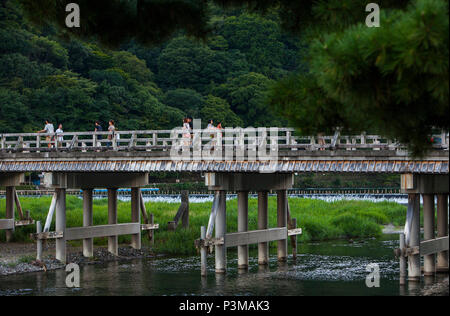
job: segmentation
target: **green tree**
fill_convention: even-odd
[[[63,47],[57,42],[49,39],[45,37],[37,36],[33,36],[31,40],[32,45],[33,45],[31,57],[35,60],[38,60],[43,63],[50,63],[56,68],[67,70],[68,62],[69,60],[67,50]]]
[[[203,96],[194,90],[190,89],[176,89],[167,91],[163,99],[164,104],[173,107],[177,108],[181,110],[188,115],[193,117],[197,117],[201,108],[202,108],[205,102]]]
[[[311,127],[318,129],[326,129],[331,121],[334,127],[344,125],[354,132],[373,131],[387,136],[409,145],[413,155],[420,155],[431,146],[430,138],[434,130],[439,129],[449,130],[449,38],[448,3],[440,0],[417,0],[406,10],[384,10],[381,18],[382,28],[369,28],[360,23],[338,32],[331,33],[312,42],[308,75],[300,74],[281,89],[272,90],[271,102],[280,112],[285,111],[288,105],[292,105],[301,113],[309,112],[318,104],[322,104],[323,113],[313,122],[298,121],[292,111],[286,111],[286,116],[300,128]],[[311,90],[319,92],[308,95]],[[312,80],[306,85],[305,80]]]
[[[250,73],[246,73],[233,78],[228,79],[226,83],[222,84],[213,89],[214,94],[228,101],[233,111],[241,117],[245,125],[258,127],[263,126],[276,126],[283,123],[275,117],[269,108],[266,101],[268,88],[274,82],[261,74],[252,72]]]
[[[177,37],[169,42],[159,57],[158,66],[159,70],[158,77],[158,81],[163,89],[186,88],[193,89],[202,93],[206,93],[211,83],[220,83],[224,82],[229,71],[238,71],[245,63],[237,61],[229,66],[229,59],[224,59],[223,53],[214,51],[207,46],[184,37]]]
[[[128,74],[132,78],[136,80],[141,83],[147,83],[153,80],[153,74],[147,67],[146,62],[138,58],[134,55],[128,52],[124,51],[120,51],[118,52],[113,52],[112,59],[114,66],[122,70]]]
[[[217,125],[220,121],[223,127],[242,127],[243,123],[241,119],[231,110],[229,105],[226,100],[216,97],[212,95],[208,95],[205,100],[205,104],[201,110],[200,114],[203,123],[207,124],[208,121],[212,119],[215,123],[213,124]]]
[[[259,72],[268,76],[272,76],[272,69],[282,67],[283,52],[285,48],[281,40],[281,32],[278,24],[273,21],[264,18],[258,15],[252,14],[243,14],[239,16],[233,16],[226,18],[219,32],[227,41],[230,49],[236,49],[245,54],[247,59],[251,65],[251,70]]]
[[[25,104],[26,100],[20,93],[7,89],[0,87],[0,133],[9,133],[18,131],[23,129],[23,124],[28,120],[29,110]]]

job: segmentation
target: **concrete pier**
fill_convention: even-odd
[[[93,225],[93,189],[83,189],[83,227],[88,227]],[[83,256],[88,257],[93,257],[93,238],[87,238],[83,240]]]
[[[278,190],[277,193],[277,226],[280,228],[287,227],[287,194],[286,190]],[[287,244],[287,237],[286,239],[278,240],[276,245],[278,245],[277,250],[278,261],[283,262],[287,260],[288,249]]]
[[[206,277],[207,275],[207,249],[206,247],[202,247],[200,250],[201,254],[201,276]],[[206,228],[205,226],[201,226],[201,238],[204,239],[206,238]]]
[[[408,256],[408,279],[411,283],[420,281],[421,275],[420,257],[424,256],[424,263],[423,272],[425,277],[431,277],[438,271],[448,269],[448,209],[449,179],[448,175],[414,174],[403,174],[401,177],[401,192],[408,194],[408,208],[406,225],[405,227],[406,247],[402,249],[402,255]],[[421,194],[423,198],[423,217],[424,241],[420,242],[420,198]],[[438,236],[435,238],[435,196],[438,195],[437,210],[437,224]],[[436,266],[436,253],[438,258],[438,263]]]
[[[268,191],[259,191],[258,194],[258,230],[268,229]],[[258,265],[267,265],[269,262],[269,247],[268,242],[262,242],[258,244]]]
[[[248,231],[248,191],[240,191],[237,193],[238,205],[238,232],[244,232]],[[248,245],[238,246],[238,269],[248,269]]]
[[[117,224],[117,189],[113,188],[109,188],[108,191],[108,225]],[[114,255],[118,256],[118,236],[109,236],[108,239],[108,251]]]
[[[56,238],[56,259],[62,262],[62,263],[66,263],[66,188],[58,188],[55,190],[56,196],[56,207],[55,211],[56,219],[56,224],[55,231],[63,233],[63,238]]]
[[[400,285],[404,285],[406,284],[407,270],[407,266],[406,259],[402,254],[399,259],[400,279]],[[405,248],[406,245],[405,240],[405,235],[404,233],[400,233],[400,250],[406,249]]]
[[[408,211],[407,224],[410,228],[409,235],[407,238],[407,246],[410,248],[416,247],[420,247],[420,194],[409,194],[408,199]],[[408,256],[408,280],[411,282],[419,282],[421,276],[420,257],[419,253]]]
[[[291,238],[292,244],[291,243],[292,251],[292,255],[294,262],[297,258],[297,254],[298,244],[297,236],[293,236],[292,240]],[[297,228],[297,220],[296,218],[292,218],[291,220],[292,224],[292,228],[295,229]]]
[[[131,189],[131,222],[134,223],[139,223],[140,225],[140,200],[141,192],[140,188],[135,187]],[[135,249],[141,249],[141,233],[140,230],[138,234],[133,234],[131,237],[131,247]]]
[[[287,224],[287,205],[286,190],[293,187],[293,174],[267,173],[206,173],[205,178],[205,183],[210,191],[219,192],[219,209],[213,206],[206,236],[205,242],[210,245],[215,245],[216,273],[224,273],[226,269],[226,247],[238,247],[238,265],[240,269],[248,268],[248,244],[258,244],[258,265],[267,266],[269,262],[269,241],[279,241],[279,261],[287,261],[287,242],[288,234],[297,235],[302,231],[289,231]],[[238,232],[226,233],[226,201],[225,196],[227,191],[238,192]],[[280,191],[279,204],[280,210],[277,228],[269,228],[268,193],[272,191]],[[258,192],[258,217],[257,230],[248,231],[248,196],[250,192]],[[211,222],[214,217],[216,235],[213,241],[208,232],[212,232]]]
[[[224,238],[226,233],[226,191],[220,191],[219,196],[219,205],[215,221],[215,238]],[[225,273],[226,271],[227,258],[226,257],[226,246],[222,244],[223,245],[215,245],[215,272],[221,274]]]
[[[10,219],[14,220],[15,216],[15,187],[11,186],[7,186],[9,187],[6,187],[6,219]],[[5,231],[6,235],[6,241],[9,242],[12,240],[13,236],[13,229],[9,229]]]
[[[38,261],[42,261],[42,240],[37,240],[37,253],[36,260]],[[36,224],[36,232],[38,233],[42,233],[42,226],[40,221],[37,221]]]
[[[448,237],[448,195],[446,194],[439,194],[437,197],[437,238],[444,237]],[[449,251],[442,251],[437,254],[437,261],[436,270],[437,272],[448,273],[449,269]]]
[[[435,211],[434,194],[423,194],[423,216],[424,236],[424,240],[431,240],[435,238]],[[433,276],[435,273],[435,254],[424,255],[424,276]]]

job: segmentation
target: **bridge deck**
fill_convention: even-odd
[[[118,132],[111,138],[108,132],[65,133],[57,135],[35,134],[0,134],[0,172],[191,172],[275,172],[279,173],[308,172],[415,173],[448,174],[449,168],[448,135],[444,134],[435,136],[439,141],[425,158],[418,159],[410,158],[404,146],[375,135],[342,136],[338,134],[322,137],[319,142],[316,137],[306,137],[294,136],[292,129],[258,129],[253,135],[246,130],[217,131],[193,130],[193,139],[182,138],[184,130],[162,131],[136,131]],[[43,136],[53,137],[50,141],[44,140]],[[47,148],[49,142],[53,147]]]

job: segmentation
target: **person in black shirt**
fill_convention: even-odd
[[[95,124],[95,132],[103,132],[103,131],[102,127],[98,121],[96,121]],[[102,138],[102,135],[98,135],[97,138],[99,140],[103,139]]]

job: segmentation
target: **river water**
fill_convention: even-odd
[[[237,270],[237,253],[232,250],[228,252],[228,270],[226,275],[215,275],[214,270],[214,253],[208,256],[208,278],[200,277],[200,257],[162,257],[80,266],[80,289],[70,289],[65,286],[66,272],[62,270],[45,273],[32,273],[0,277],[0,296],[9,295],[40,295],[44,296],[67,295],[81,295],[85,296],[102,295],[237,295],[247,296],[324,295],[421,295],[433,284],[442,280],[440,276],[430,282],[415,286],[403,287],[399,286],[399,272],[398,263],[393,254],[393,250],[398,247],[398,234],[390,234],[378,239],[355,240],[352,244],[347,241],[335,241],[299,244],[299,254],[296,262],[290,257],[286,264],[278,264],[275,249],[271,253],[269,266],[265,268],[258,267],[256,250],[250,250],[250,267],[247,272]],[[404,204],[404,196],[371,196],[331,196],[315,197],[329,201],[343,198],[348,199],[380,201],[386,200]],[[367,287],[366,278],[369,274],[368,265],[379,265],[380,287]],[[179,196],[150,196],[148,200],[161,200],[167,202],[179,203]],[[200,196],[190,198],[198,202],[212,200],[212,196]]]
[[[80,289],[70,289],[65,286],[66,272],[62,270],[45,273],[33,273],[0,277],[0,295],[35,295],[50,296],[67,295],[71,296],[116,295],[228,295],[257,296],[325,295],[420,295],[426,286],[422,285],[416,288],[403,288],[399,286],[398,273],[398,264],[393,255],[393,249],[398,247],[398,235],[386,235],[379,239],[356,240],[353,244],[346,241],[338,241],[302,244],[299,248],[299,255],[295,263],[290,257],[286,264],[278,264],[275,253],[271,253],[269,266],[265,268],[258,267],[256,250],[250,251],[250,269],[246,272],[238,272],[236,252],[228,252],[228,271],[226,275],[214,275],[214,254],[208,256],[208,278],[200,277],[200,256],[188,257],[165,257],[80,266]],[[366,287],[366,278],[369,273],[366,269],[369,264],[378,264],[380,274],[380,287]]]

